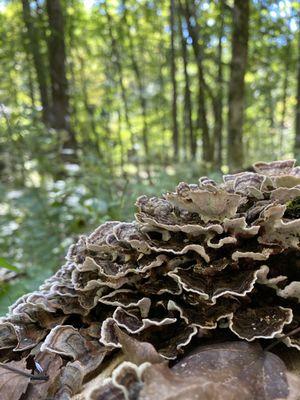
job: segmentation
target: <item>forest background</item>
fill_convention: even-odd
[[[160,194],[171,189],[180,181],[196,182],[202,174],[219,179],[222,173],[237,172],[260,160],[266,161],[294,157],[300,162],[300,2],[291,0],[0,0],[0,305],[0,314],[4,314],[11,303],[22,294],[35,289],[63,263],[66,250],[77,237],[107,220],[132,220],[135,198],[143,194]]]

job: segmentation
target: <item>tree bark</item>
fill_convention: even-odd
[[[70,124],[70,113],[68,89],[68,82],[66,74],[66,59],[65,36],[65,23],[60,0],[47,0],[46,4],[50,34],[48,42],[48,53],[49,61],[52,99],[51,116],[51,126],[55,129],[62,129],[68,132],[68,138],[63,144],[64,148],[69,148],[76,152],[77,145],[75,133]]]
[[[196,145],[193,127],[192,114],[192,106],[190,84],[190,77],[188,71],[188,52],[186,40],[183,34],[181,19],[179,15],[179,20],[181,40],[182,53],[184,76],[185,81],[184,92],[184,137],[188,136],[188,140],[186,140],[189,144],[190,156],[193,161],[196,156]]]
[[[50,102],[48,90],[47,73],[47,68],[42,53],[40,49],[40,36],[33,17],[31,13],[30,4],[30,0],[22,0],[22,4],[23,18],[27,33],[27,42],[25,39],[25,47],[27,51],[31,53],[36,74],[42,108],[42,119],[46,126],[49,122],[50,110]]]
[[[228,118],[228,165],[231,171],[242,167],[244,162],[243,143],[243,128],[244,114],[245,92],[245,75],[247,64],[249,29],[249,0],[234,0],[232,32],[232,50],[230,74],[228,107],[229,105]]]
[[[179,132],[177,118],[177,92],[176,69],[176,65],[175,42],[175,0],[170,0],[170,19],[171,41],[170,67],[172,86],[172,123],[173,137],[172,135],[173,143],[173,148],[174,160],[177,161],[179,156]]]
[[[298,19],[298,50],[297,71],[297,91],[296,96],[295,117],[295,140],[294,151],[295,159],[296,157],[298,164],[300,161],[300,14],[299,12]]]
[[[217,64],[218,68],[217,79],[217,91],[215,105],[215,112],[214,139],[216,151],[215,154],[215,164],[217,169],[221,170],[222,165],[223,135],[223,68],[222,55],[223,51],[222,40],[224,33],[224,15],[225,9],[224,4],[224,0],[219,0],[219,13],[220,11],[219,20],[219,36],[218,41]]]

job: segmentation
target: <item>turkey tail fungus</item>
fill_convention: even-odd
[[[294,167],[294,160],[254,164],[254,171],[224,176],[221,184],[203,176],[197,184],[180,183],[174,192],[158,197],[141,196],[136,200],[137,211],[134,222],[106,222],[88,236],[82,236],[68,251],[65,264],[35,292],[27,294],[10,307],[8,314],[0,320],[0,400],[75,399],[79,400],[232,399],[299,399],[300,377],[288,371],[280,357],[262,348],[279,339],[296,354],[300,348],[300,332],[295,330],[300,324],[300,167]]]

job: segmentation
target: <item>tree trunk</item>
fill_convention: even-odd
[[[113,23],[112,18],[108,10],[107,3],[108,2],[104,1],[104,6],[105,14],[107,18],[109,34],[111,45],[111,53],[113,61],[117,71],[117,78],[121,93],[121,96],[124,109],[124,114],[126,126],[129,132],[130,136],[130,141],[131,147],[129,151],[129,157],[127,154],[127,159],[130,163],[132,156],[137,170],[137,181],[140,182],[140,162],[137,153],[135,143],[134,132],[130,117],[130,112],[128,102],[128,97],[126,92],[126,88],[124,82],[124,75],[121,57],[117,41],[114,34],[113,29]],[[121,118],[121,113],[119,113],[119,114]],[[114,80],[112,77],[110,79]]]
[[[212,148],[210,140],[209,128],[207,118],[207,107],[205,93],[205,87],[207,86],[204,75],[203,65],[204,53],[199,41],[199,36],[200,28],[197,19],[194,1],[185,0],[185,3],[180,2],[180,8],[186,20],[189,33],[192,39],[192,44],[197,66],[198,84],[198,127],[202,133],[202,141],[203,145],[202,154],[203,161],[208,162],[212,162],[213,160]]]
[[[143,86],[141,72],[135,55],[134,46],[131,34],[130,27],[127,17],[127,11],[126,0],[122,0],[123,10],[123,17],[124,25],[126,26],[129,43],[130,56],[132,68],[136,79],[138,91],[138,95],[142,113],[142,119],[143,123],[142,132],[142,139],[145,155],[145,160],[146,172],[148,177],[149,183],[152,183],[150,170],[149,149],[148,139],[149,133],[147,119],[147,103],[145,95],[145,91]]]
[[[223,51],[222,40],[224,33],[224,15],[225,9],[224,4],[224,0],[219,0],[219,8],[220,6],[219,23],[220,23],[219,30],[218,46],[217,59],[218,70],[217,77],[217,89],[215,105],[215,116],[214,135],[215,149],[216,147],[215,158],[215,164],[217,169],[221,171],[222,164],[223,134],[223,68],[222,55]]]
[[[187,142],[189,143],[190,155],[191,159],[194,160],[196,155],[196,143],[193,129],[192,114],[192,106],[190,84],[190,79],[188,71],[188,52],[186,40],[184,36],[181,24],[181,20],[180,16],[179,16],[182,51],[183,66],[185,82],[184,93],[184,137],[188,136]]]
[[[177,92],[176,69],[176,65],[175,42],[175,0],[170,0],[170,19],[171,41],[171,49],[170,60],[172,88],[172,116],[173,142],[173,146],[174,160],[177,161],[179,156],[179,132],[177,118]]]
[[[284,78],[283,83],[282,104],[282,109],[280,125],[279,151],[279,157],[283,157],[284,151],[283,147],[284,145],[283,141],[284,143],[283,137],[284,139],[285,124],[287,105],[287,101],[289,78],[290,53],[291,45],[290,41],[288,38],[287,48],[286,46],[285,63]]]
[[[244,109],[245,75],[247,63],[249,28],[249,0],[234,0],[232,34],[232,51],[230,75],[229,90],[229,97],[228,104],[229,108],[228,115],[228,164],[231,171],[242,167],[244,162],[243,145],[243,131]]]
[[[27,42],[25,39],[25,47],[26,51],[31,53],[33,60],[34,66],[36,73],[40,97],[42,108],[42,119],[45,124],[48,124],[49,120],[50,112],[50,105],[48,89],[47,76],[47,68],[39,45],[40,41],[39,34],[36,24],[32,16],[30,6],[30,0],[22,0],[23,18],[27,33]]]
[[[65,34],[65,23],[63,13],[61,6],[60,0],[47,0],[46,3],[50,33],[48,44],[48,52],[50,72],[52,100],[51,115],[51,126],[55,129],[62,129],[68,132],[68,138],[63,143],[63,148],[67,148],[72,149],[75,153],[77,145],[75,134],[70,124],[70,114],[68,88],[68,83],[66,75],[66,61]]]
[[[89,100],[87,83],[84,60],[78,53],[78,58],[80,69],[80,77],[81,85],[83,100],[84,107],[87,115],[92,135],[93,136],[91,142],[94,142],[95,149],[100,161],[103,157],[103,156],[96,125],[95,117],[94,112],[94,106],[90,104]]]
[[[125,168],[125,167],[124,146],[121,134],[122,130],[122,122],[120,110],[117,111],[118,117],[118,130],[117,128],[118,136],[118,140],[120,148],[120,168],[121,176],[126,179],[127,178]]]
[[[295,116],[295,140],[294,153],[298,163],[300,162],[300,14],[299,12],[298,19],[298,50],[297,71],[297,90],[296,97]]]
[[[165,117],[166,113],[165,111],[167,102],[165,98],[166,94],[166,87],[165,78],[163,74],[163,69],[164,63],[163,63],[162,63],[160,68],[159,69],[159,74],[158,79],[160,87],[161,99],[161,101],[156,103],[156,105],[159,109],[159,113],[162,113],[162,117],[161,122],[162,126],[161,130],[162,138],[162,150],[161,148],[162,153],[161,157],[164,166],[167,166],[169,162],[169,154],[168,150],[169,148],[166,136],[166,131],[167,133],[169,125],[168,122],[168,115],[167,113],[167,118]],[[166,59],[165,63],[167,63]],[[163,44],[160,45],[163,46]]]
[[[112,29],[113,25],[112,19],[110,14],[108,11],[107,3],[104,2],[105,13],[107,18],[108,24],[109,35],[111,43],[112,55],[114,55],[113,59],[117,70],[118,77],[118,81],[120,88],[121,92],[121,96],[124,108],[125,120],[128,130],[130,134],[131,148],[131,152],[135,154],[135,144],[132,125],[130,120],[129,113],[129,109],[126,91],[124,83],[123,74],[123,69],[120,55],[117,43]]]
[[[36,108],[35,96],[34,87],[34,78],[32,72],[32,67],[31,60],[29,52],[25,49],[25,54],[27,67],[28,73],[28,82],[29,94],[31,101],[31,106],[34,111]],[[44,116],[43,119],[44,121]]]

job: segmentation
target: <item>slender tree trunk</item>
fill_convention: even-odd
[[[220,26],[219,27],[218,50],[217,55],[217,63],[218,67],[217,80],[217,89],[215,105],[215,116],[214,135],[215,149],[216,147],[215,158],[215,164],[217,169],[221,170],[223,159],[222,160],[223,140],[223,67],[222,56],[223,50],[222,41],[224,33],[224,15],[225,9],[224,4],[224,0],[219,0],[219,8],[220,12],[219,19]]]
[[[120,52],[118,46],[118,44],[113,31],[113,23],[112,18],[108,10],[107,4],[105,0],[104,4],[104,8],[107,19],[108,25],[109,35],[111,43],[111,54],[114,55],[114,63],[116,67],[119,87],[120,87],[122,101],[124,109],[124,115],[127,128],[129,132],[130,136],[131,147],[130,152],[134,157],[135,163],[137,170],[137,180],[140,181],[140,163],[137,155],[135,143],[134,132],[130,117],[129,107],[128,102],[128,97],[126,92],[126,88],[124,82],[124,75]]]
[[[111,118],[111,114],[108,110],[112,109],[111,108],[111,100],[110,100],[106,102],[107,108],[107,110],[103,108],[102,115],[102,121],[103,129],[105,133],[104,136],[104,142],[103,140],[105,147],[106,163],[108,171],[109,176],[115,176],[114,171],[114,163],[115,159],[112,156],[114,149],[115,144],[114,144],[112,136]]]
[[[124,151],[124,147],[122,138],[121,134],[122,130],[122,120],[120,111],[119,110],[117,111],[118,117],[118,138],[120,149],[120,167],[121,175],[125,178],[126,178],[125,163]]]
[[[77,103],[77,96],[73,96],[73,95],[76,91],[77,85],[76,72],[75,74],[74,61],[72,55],[70,55],[69,69],[70,71],[70,86],[73,88],[71,97],[72,99],[72,103],[71,108],[73,112],[73,118],[74,124],[77,128],[77,130],[80,129],[80,121],[78,117],[79,115],[79,110],[78,106],[79,100]]]
[[[81,86],[82,90],[83,102],[88,119],[90,127],[91,132],[93,137],[92,140],[94,143],[96,150],[96,152],[100,160],[103,157],[102,152],[99,140],[99,136],[97,131],[94,113],[94,109],[93,105],[90,104],[89,100],[87,84],[85,69],[85,66],[83,58],[79,55],[78,54],[78,59],[80,67],[80,76]]]
[[[77,50],[76,43],[76,39],[74,35],[75,27],[75,19],[71,17],[67,25],[68,27],[67,36],[68,44],[70,49],[69,54],[69,61],[68,65],[70,74],[69,85],[71,89],[69,95],[70,93],[70,106],[72,110],[74,127],[75,126],[78,133],[82,133],[81,124],[79,117],[79,111],[80,107],[78,107],[80,100],[79,96],[76,96],[77,82],[75,68],[75,63]],[[83,147],[86,142],[86,135],[84,134],[80,136],[82,137],[81,143]],[[76,0],[70,0],[69,7],[75,7]],[[88,145],[91,143],[87,143],[87,152],[89,152],[91,146]],[[98,140],[95,145],[97,146],[97,151],[98,147]],[[94,150],[94,144],[92,144],[93,148]],[[36,0],[37,4],[39,2]],[[82,76],[80,73],[80,77]]]
[[[26,51],[26,49],[25,48],[26,53],[25,52],[27,68],[28,72],[28,83],[29,93],[31,101],[31,106],[34,111],[36,107],[34,88],[34,81],[32,73],[32,69],[31,60],[29,52]]]
[[[249,0],[234,0],[232,34],[232,50],[228,104],[229,108],[228,115],[228,164],[231,171],[242,167],[244,162],[243,141],[243,133],[244,105],[245,101],[244,97],[245,87],[245,83],[244,79],[247,65],[249,29]]]
[[[297,160],[299,164],[300,160],[300,14],[299,12],[298,19],[298,50],[297,71],[297,91],[296,96],[295,117],[295,140],[294,151],[295,157]]]
[[[288,40],[285,57],[285,67],[282,94],[282,110],[280,123],[280,127],[279,148],[279,157],[282,157],[284,153],[283,146],[283,142],[285,128],[285,124],[287,105],[287,99],[289,75],[290,52],[291,45],[290,40]]]
[[[65,36],[65,23],[60,0],[47,0],[46,4],[50,33],[48,44],[48,51],[50,72],[52,99],[51,116],[51,126],[56,129],[62,129],[68,132],[68,139],[63,143],[63,147],[72,149],[75,153],[77,147],[77,143],[75,133],[70,124],[70,113],[68,89],[68,82],[66,74],[66,59]]]
[[[132,125],[130,120],[129,113],[129,109],[127,97],[123,76],[123,69],[121,61],[121,58],[116,39],[113,32],[113,22],[110,13],[108,12],[108,8],[106,2],[104,3],[105,13],[107,18],[108,24],[109,35],[111,43],[112,55],[114,55],[114,62],[117,70],[118,76],[118,80],[121,92],[122,102],[123,102],[125,118],[126,124],[130,134],[130,138],[132,150],[133,153],[135,150],[135,144]]]
[[[275,154],[276,150],[275,149],[276,136],[275,127],[275,117],[274,112],[276,105],[276,99],[273,97],[272,88],[270,85],[267,89],[267,101],[269,112],[269,134],[264,142],[268,144],[267,145],[271,154]],[[243,153],[246,154],[248,153]]]
[[[165,97],[166,91],[165,77],[164,77],[162,69],[163,69],[163,62],[159,69],[159,73],[158,80],[160,85],[161,101],[160,103],[157,103],[157,106],[162,108],[158,111],[163,114],[161,122],[162,126],[161,130],[162,134],[162,158],[164,166],[167,166],[169,162],[168,146],[166,137],[166,133],[168,129],[168,123],[166,123],[165,113],[166,105]]]
[[[40,43],[39,32],[37,28],[33,17],[31,13],[30,4],[30,0],[22,0],[23,18],[27,33],[27,41],[25,41],[25,47],[32,55],[34,66],[36,73],[40,97],[42,108],[42,119],[45,124],[48,124],[49,120],[50,110],[50,103],[48,91],[47,74],[47,68],[42,53],[40,49]]]
[[[274,112],[276,108],[276,98],[274,98],[273,93],[273,87],[274,85],[271,76],[269,80],[268,79],[268,75],[266,75],[266,86],[265,90],[266,94],[265,93],[266,99],[266,119],[268,119],[269,123],[269,133],[265,140],[266,140],[266,144],[270,150],[271,154],[274,154],[275,150],[275,145],[274,141],[276,136],[275,131],[275,114]],[[271,60],[271,50],[270,45],[267,49],[267,60]]]
[[[177,92],[176,69],[176,65],[175,42],[175,0],[170,0],[170,19],[171,41],[170,67],[172,86],[172,114],[173,146],[174,160],[177,161],[179,156],[179,132],[177,118]]]
[[[204,52],[199,40],[199,36],[200,28],[197,19],[195,8],[194,0],[185,0],[185,3],[181,0],[180,5],[181,11],[185,17],[189,33],[192,39],[192,44],[197,66],[198,84],[198,127],[202,133],[202,146],[203,144],[202,155],[203,161],[208,162],[213,162],[212,146],[211,146],[209,129],[207,117],[207,105],[205,93],[205,88],[207,85],[205,79],[203,67]]]
[[[180,16],[179,17],[179,21],[181,40],[182,53],[184,76],[185,80],[184,95],[184,137],[188,136],[188,140],[185,140],[189,143],[190,155],[191,159],[194,160],[196,155],[196,145],[194,133],[193,129],[192,112],[192,106],[190,84],[190,77],[188,71],[188,52],[186,40],[184,36]]]
[[[127,11],[126,0],[122,0],[123,8],[123,18],[124,24],[127,29],[127,34],[129,42],[129,46],[131,63],[133,71],[134,72],[137,84],[139,100],[141,108],[143,125],[142,130],[142,140],[145,154],[145,158],[146,172],[148,177],[149,183],[152,183],[150,170],[149,149],[148,139],[149,133],[147,118],[147,103],[145,95],[145,91],[143,86],[142,77],[138,63],[135,55],[134,46],[131,33],[130,26],[128,22],[127,15]]]

